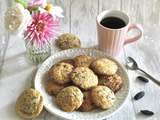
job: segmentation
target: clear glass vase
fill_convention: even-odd
[[[30,59],[33,63],[37,64],[41,63],[48,58],[51,54],[51,44],[44,44],[43,46],[39,47],[35,45],[30,44],[26,44],[26,55],[28,59]]]

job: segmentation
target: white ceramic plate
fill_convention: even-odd
[[[125,102],[128,96],[129,92],[129,80],[126,72],[122,66],[114,59],[108,56],[104,53],[94,49],[69,49],[71,50],[67,50],[56,53],[52,56],[47,59],[41,66],[37,72],[35,79],[35,89],[37,89],[42,95],[44,99],[44,105],[45,107],[49,112],[62,118],[74,120],[97,120],[105,118],[107,118],[120,109]],[[97,109],[90,112],[82,112],[78,111],[70,112],[65,112],[58,108],[54,101],[54,98],[53,98],[46,93],[44,86],[45,81],[48,78],[46,74],[47,72],[52,66],[53,65],[59,61],[68,58],[72,58],[78,55],[82,55],[83,54],[88,55],[99,58],[106,57],[116,62],[119,67],[118,72],[124,81],[124,83],[121,89],[116,94],[116,101],[113,107],[108,110],[103,110]]]

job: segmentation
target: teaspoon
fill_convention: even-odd
[[[126,61],[127,59],[127,64],[126,65],[128,69],[133,70],[137,70],[143,73],[149,78],[151,79],[149,80],[151,80],[155,83],[160,86],[160,81],[159,81],[146,72],[140,68],[138,66],[137,62],[131,57],[127,57]]]

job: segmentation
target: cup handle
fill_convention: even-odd
[[[127,44],[138,40],[142,37],[143,33],[143,29],[141,25],[137,24],[130,24],[128,30],[128,32],[133,29],[137,29],[139,32],[139,34],[134,36],[135,37],[127,37],[124,44],[126,45]]]

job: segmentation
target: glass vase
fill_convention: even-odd
[[[40,47],[37,46],[33,44],[26,44],[26,54],[27,58],[31,60],[33,63],[37,64],[41,63],[47,59],[51,54],[51,44],[45,44]]]

